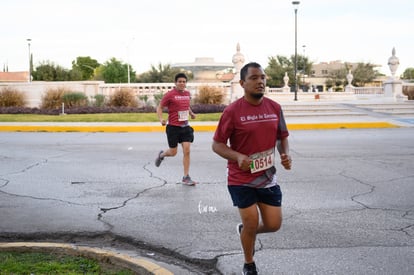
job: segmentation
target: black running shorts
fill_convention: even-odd
[[[231,185],[227,187],[233,201],[233,205],[239,208],[246,208],[258,202],[274,206],[280,207],[282,202],[282,193],[279,185],[274,186],[267,188],[257,188],[246,186],[235,186]]]
[[[166,131],[168,142],[170,148],[176,148],[178,144],[179,143],[186,142],[190,142],[192,143],[194,139],[194,131],[192,127],[191,126],[187,126],[183,127],[177,126],[167,125],[166,127]]]

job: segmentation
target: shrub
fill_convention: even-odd
[[[41,109],[37,108],[21,107],[0,107],[0,114],[33,114],[52,115],[56,115],[60,114],[60,110],[56,109]]]
[[[141,95],[143,96],[139,96],[140,103],[141,101],[143,104],[143,106],[145,106],[149,105],[149,99],[148,95]]]
[[[109,102],[109,106],[116,107],[136,107],[138,106],[138,102],[136,98],[132,89],[125,88],[121,88],[121,89],[117,91],[110,97]]]
[[[70,114],[87,114],[110,113],[155,113],[155,107],[151,106],[145,106],[140,108],[132,107],[109,107],[105,106],[103,107],[97,107],[88,106],[84,107],[76,107],[70,108],[65,110],[65,113]],[[44,109],[24,107],[0,107],[0,114],[31,114],[54,115],[60,115],[62,110],[58,109]]]
[[[93,106],[98,107],[103,107],[105,104],[105,99],[106,99],[104,95],[100,94],[98,94],[93,97],[94,98],[94,102]]]
[[[156,113],[156,107],[147,105],[142,107],[126,107],[104,106],[100,107],[88,106],[73,107],[71,108],[65,109],[65,113],[70,114],[84,114],[107,113]],[[61,114],[60,108],[52,109],[41,109],[37,108],[21,107],[0,107],[0,114],[32,114],[53,115],[57,115]],[[194,104],[190,107],[196,114],[209,113],[221,113],[227,105],[201,104]]]
[[[4,87],[0,92],[0,107],[24,107],[26,104],[26,99],[25,94],[11,87]]]
[[[44,109],[60,109],[63,101],[63,97],[65,93],[69,93],[68,89],[62,88],[57,88],[53,89],[48,89],[44,95],[43,94],[42,99],[41,108]]]
[[[154,94],[154,101],[156,106],[158,106],[161,101],[164,94],[161,92],[162,93]]]
[[[204,104],[222,104],[224,98],[224,94],[223,89],[218,87],[204,86],[200,86],[198,93],[194,101],[195,103]]]
[[[69,108],[87,106],[88,104],[88,99],[84,93],[78,92],[72,92],[70,93],[64,93],[64,95],[62,97],[62,101],[64,104],[65,108]]]

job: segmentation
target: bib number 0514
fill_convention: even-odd
[[[274,165],[274,149],[269,150],[251,155],[250,157],[252,160],[250,167],[251,174],[252,173],[254,173],[268,169]]]

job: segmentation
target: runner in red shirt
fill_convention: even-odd
[[[187,77],[184,73],[180,73],[175,76],[175,88],[169,91],[165,94],[157,108],[157,114],[160,122],[163,126],[167,125],[166,130],[169,148],[164,151],[160,151],[155,161],[156,168],[157,166],[158,168],[165,157],[174,157],[177,153],[178,142],[182,144],[183,152],[183,157],[184,175],[182,181],[183,184],[192,186],[196,184],[189,175],[190,159],[190,146],[194,139],[194,131],[187,121],[190,116],[193,120],[196,116],[190,108],[190,103],[191,97],[189,91],[185,90],[187,81]],[[168,123],[163,119],[162,115],[164,106],[168,108]]]
[[[243,267],[243,274],[257,274],[255,263],[253,259],[256,235],[260,233],[275,232],[280,228],[282,221],[282,213],[281,206],[282,194],[276,179],[275,156],[275,146],[279,152],[282,166],[289,170],[291,166],[291,158],[289,154],[288,132],[281,107],[279,104],[263,96],[266,85],[266,76],[262,67],[257,63],[248,63],[240,71],[240,83],[244,90],[244,96],[226,107],[220,119],[218,126],[214,135],[212,148],[215,153],[228,160],[228,189],[233,201],[234,206],[238,207],[242,223],[237,226],[237,231],[240,236],[245,259],[245,263]]]

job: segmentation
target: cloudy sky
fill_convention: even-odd
[[[278,55],[289,56],[294,54],[295,17],[292,2],[286,0],[67,0],[8,0],[1,3],[0,63],[1,71],[6,63],[10,71],[28,71],[29,49],[27,39],[31,39],[30,47],[36,67],[40,62],[50,61],[69,69],[73,60],[80,56],[90,56],[102,64],[113,57],[124,62],[128,62],[137,73],[149,70],[152,65],[192,62],[198,57],[211,57],[218,62],[231,62],[238,42],[247,61],[257,61],[265,67],[269,57]],[[402,74],[406,67],[414,67],[414,0],[377,1],[369,0],[302,0],[298,7],[297,20],[298,54],[304,54],[314,63],[334,61],[363,62],[381,65],[380,72],[390,75],[387,63],[394,46],[401,65],[396,74]]]

